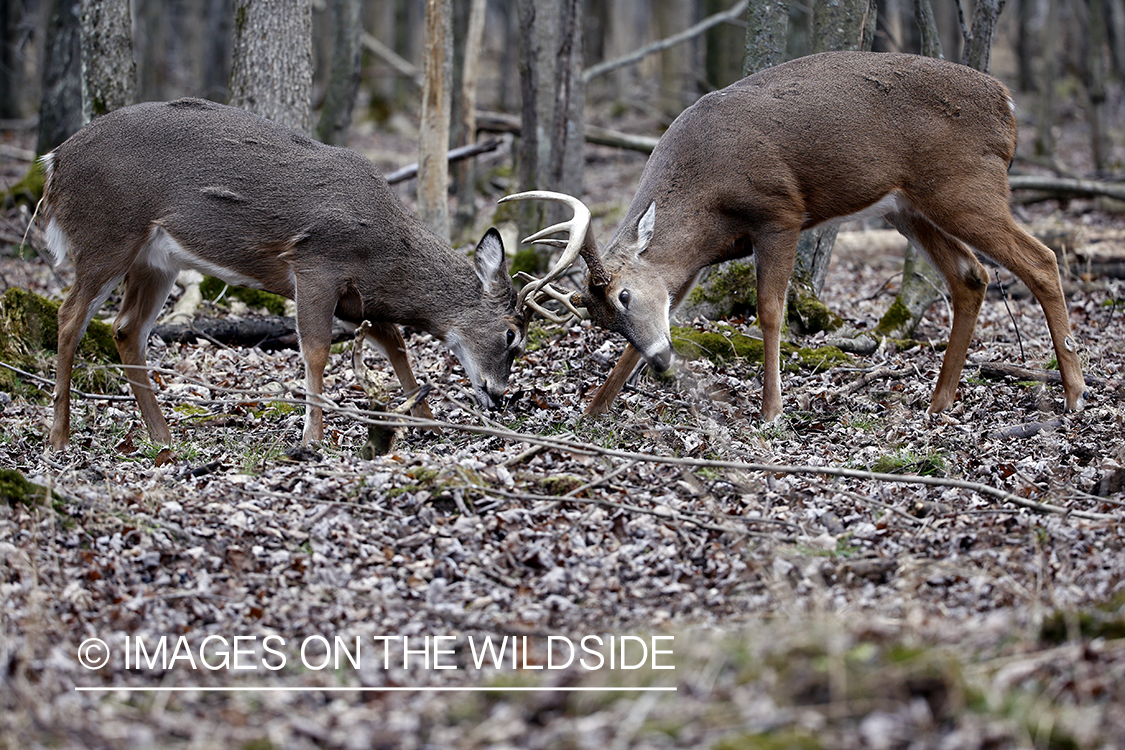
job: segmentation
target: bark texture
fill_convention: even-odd
[[[311,4],[309,0],[236,0],[230,104],[275,121],[307,134],[311,132],[312,34]]]
[[[132,25],[128,0],[82,0],[81,5],[82,112],[85,121],[136,102],[136,68],[133,55],[132,36]]]
[[[449,141],[451,122],[452,60],[452,0],[426,0],[424,59],[424,80],[422,98],[418,203],[420,217],[442,237],[448,241],[450,233],[448,197],[449,169],[446,155]]]

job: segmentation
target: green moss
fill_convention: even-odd
[[[875,329],[876,337],[892,336],[898,333],[911,321],[913,316],[908,308],[897,296],[894,301],[886,311]]]
[[[13,506],[19,503],[29,506],[41,505],[47,499],[58,500],[58,496],[46,487],[30,482],[18,470],[10,469],[0,469],[0,499],[9,505]]]
[[[45,179],[45,174],[42,163],[37,158],[33,162],[27,173],[4,193],[4,205],[24,203],[30,207],[36,206],[43,194]]]
[[[787,728],[769,732],[740,734],[724,738],[713,746],[714,750],[819,750],[822,746],[819,740],[802,729]]]
[[[689,359],[707,358],[719,365],[737,359],[759,363],[763,361],[764,346],[762,341],[739,333],[732,326],[718,325],[714,331],[700,331],[693,328],[673,326],[671,330],[675,350],[679,356]],[[839,349],[831,346],[815,348],[807,347],[799,348],[786,342],[780,344],[782,368],[791,371],[801,367],[817,370],[822,370],[851,361],[850,357]],[[792,360],[795,353],[798,360]]]
[[[583,485],[585,481],[579,477],[571,475],[560,475],[546,476],[539,481],[540,485],[547,494],[558,496],[563,495],[574,490]]]
[[[8,289],[0,299],[0,360],[27,371],[47,373],[52,365],[44,353],[57,351],[59,303],[15,287]],[[92,320],[79,346],[79,356],[88,364],[99,365],[116,364],[120,361],[110,326],[98,320]],[[101,367],[84,367],[78,362],[74,372],[74,385],[81,390],[104,391],[116,386],[119,377],[111,370]],[[29,395],[39,392],[36,388],[29,389],[16,374],[6,369],[0,369],[0,387],[8,392]]]
[[[216,278],[207,276],[200,285],[200,291],[203,298],[214,302],[220,299],[232,297],[243,302],[248,306],[255,309],[264,309],[274,315],[280,316],[284,314],[286,299],[282,296],[261,290],[230,286]]]
[[[947,470],[944,456],[937,452],[919,454],[904,448],[880,457],[872,464],[871,471],[886,474],[914,474],[926,476],[947,476]]]
[[[687,300],[689,307],[709,307],[717,311],[715,317],[726,317],[739,314],[754,315],[757,309],[756,281],[755,270],[751,263],[736,261],[721,268],[717,266],[711,270],[704,281],[693,288],[689,294]]]
[[[520,272],[524,272],[534,275],[538,275],[545,267],[545,260],[541,254],[531,247],[519,250],[512,259],[510,269],[511,275],[514,276]]]
[[[812,291],[800,285],[795,284],[790,287],[787,302],[787,312],[790,325],[794,330],[806,335],[812,334],[822,331],[833,331],[839,329],[843,324],[842,319],[828,308]]]
[[[548,329],[537,321],[533,321],[529,327],[527,333],[525,345],[525,351],[529,353],[539,350],[548,344],[556,336],[556,331]]]

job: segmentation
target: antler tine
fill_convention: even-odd
[[[581,253],[593,270],[595,265],[600,269],[596,246],[590,233],[591,215],[589,209],[578,199],[565,194],[548,191],[529,191],[500,198],[500,203],[523,200],[548,200],[562,203],[572,209],[574,214],[570,220],[552,226],[538,232],[523,240],[524,243],[540,242],[557,247],[564,247],[563,253],[547,274],[542,279],[533,277],[521,291],[518,300],[519,306],[526,304],[534,310],[557,322],[558,316],[546,313],[536,299],[542,293],[563,303],[574,314],[580,314],[567,295],[550,286],[551,282],[571,266]],[[568,240],[546,239],[549,235],[564,231],[569,234]]]
[[[564,291],[550,283],[546,283],[536,292],[536,296],[529,297],[525,300],[527,306],[544,317],[556,323],[562,324],[567,322],[572,318],[586,318],[587,314],[584,309],[574,303],[581,298],[580,292],[574,290]],[[569,312],[565,315],[560,315],[542,306],[536,297],[543,297],[553,299],[561,303]],[[530,274],[521,271],[517,274],[518,278],[527,282],[540,281]]]

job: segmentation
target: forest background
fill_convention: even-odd
[[[585,197],[605,238],[623,215],[655,138],[693,100],[742,76],[748,56],[797,57],[824,43],[916,52],[928,49],[915,8],[930,8],[944,57],[961,61],[972,33],[992,55],[969,61],[998,75],[1015,93],[1022,140],[1012,176],[1016,217],[1056,250],[1091,392],[1086,412],[1063,415],[1039,305],[997,268],[955,408],[936,419],[924,414],[950,316],[939,294],[919,302],[908,332],[836,361],[787,352],[786,417],[771,426],[757,422],[760,369],[752,355],[753,314],[692,310],[680,314],[676,336],[696,343],[673,382],[642,375],[605,418],[582,418],[582,408],[624,346],[619,338],[588,325],[535,324],[529,352],[516,363],[507,410],[484,416],[465,397],[463,371],[429,336],[407,333],[444,433],[408,431],[385,457],[357,456],[378,416],[352,371],[348,347],[334,354],[327,389],[339,407],[317,452],[298,452],[300,361],[293,349],[153,339],[151,355],[175,438],[170,450],[149,443],[120,377],[94,359],[76,406],[76,445],[62,454],[45,450],[53,354],[6,328],[0,433],[0,673],[0,747],[1116,747],[1125,739],[1125,449],[1122,445],[1125,303],[1121,190],[1125,1],[958,3],[566,2],[354,2],[5,0],[0,91],[0,175],[12,189],[0,229],[2,288],[62,298],[71,269],[50,269],[31,221],[34,157],[90,116],[128,101],[195,95],[230,101],[289,91],[272,117],[361,151],[394,177],[401,197],[460,246],[497,223],[511,248],[551,217],[497,212],[496,198],[527,187],[557,187]],[[199,655],[208,636],[272,636],[295,644],[308,637],[453,636],[458,671],[392,667],[368,650],[358,668],[299,669],[247,672],[123,664],[128,644],[171,636]],[[875,224],[845,226],[832,252],[812,253],[819,296],[856,341],[876,330],[917,271],[903,265],[908,248]],[[674,670],[473,669],[469,637],[530,638],[532,667],[547,664],[546,637],[674,636]],[[80,50],[96,38],[124,40],[87,79],[52,76],[51,64],[75,61],[46,51],[61,11]],[[237,64],[240,30],[268,45],[255,59],[297,61],[286,71]],[[246,322],[266,312],[227,293],[199,314]],[[805,350],[842,346],[837,331],[792,331]],[[447,148],[492,140],[487,150],[443,173]],[[422,107],[426,86],[443,88],[448,131]],[[80,648],[102,638],[116,658],[90,670]],[[841,6],[857,11],[850,23],[821,14]],[[542,268],[545,250],[522,259]]]

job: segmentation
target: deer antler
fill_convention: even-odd
[[[596,287],[609,285],[609,275],[602,266],[596,241],[591,230],[591,217],[589,209],[578,199],[568,195],[549,191],[530,191],[500,198],[500,203],[519,200],[549,200],[563,203],[575,211],[571,220],[548,227],[523,240],[524,244],[537,242],[564,248],[562,255],[545,277],[538,278],[526,273],[519,274],[520,278],[528,282],[520,292],[518,302],[520,306],[526,305],[543,316],[556,322],[564,322],[571,317],[586,317],[581,310],[581,294],[577,292],[565,292],[549,283],[561,275],[581,254],[589,269],[589,284]],[[541,306],[541,302],[548,298],[561,302],[571,314],[561,317]],[[569,235],[569,240],[546,239],[548,236],[565,230]]]

